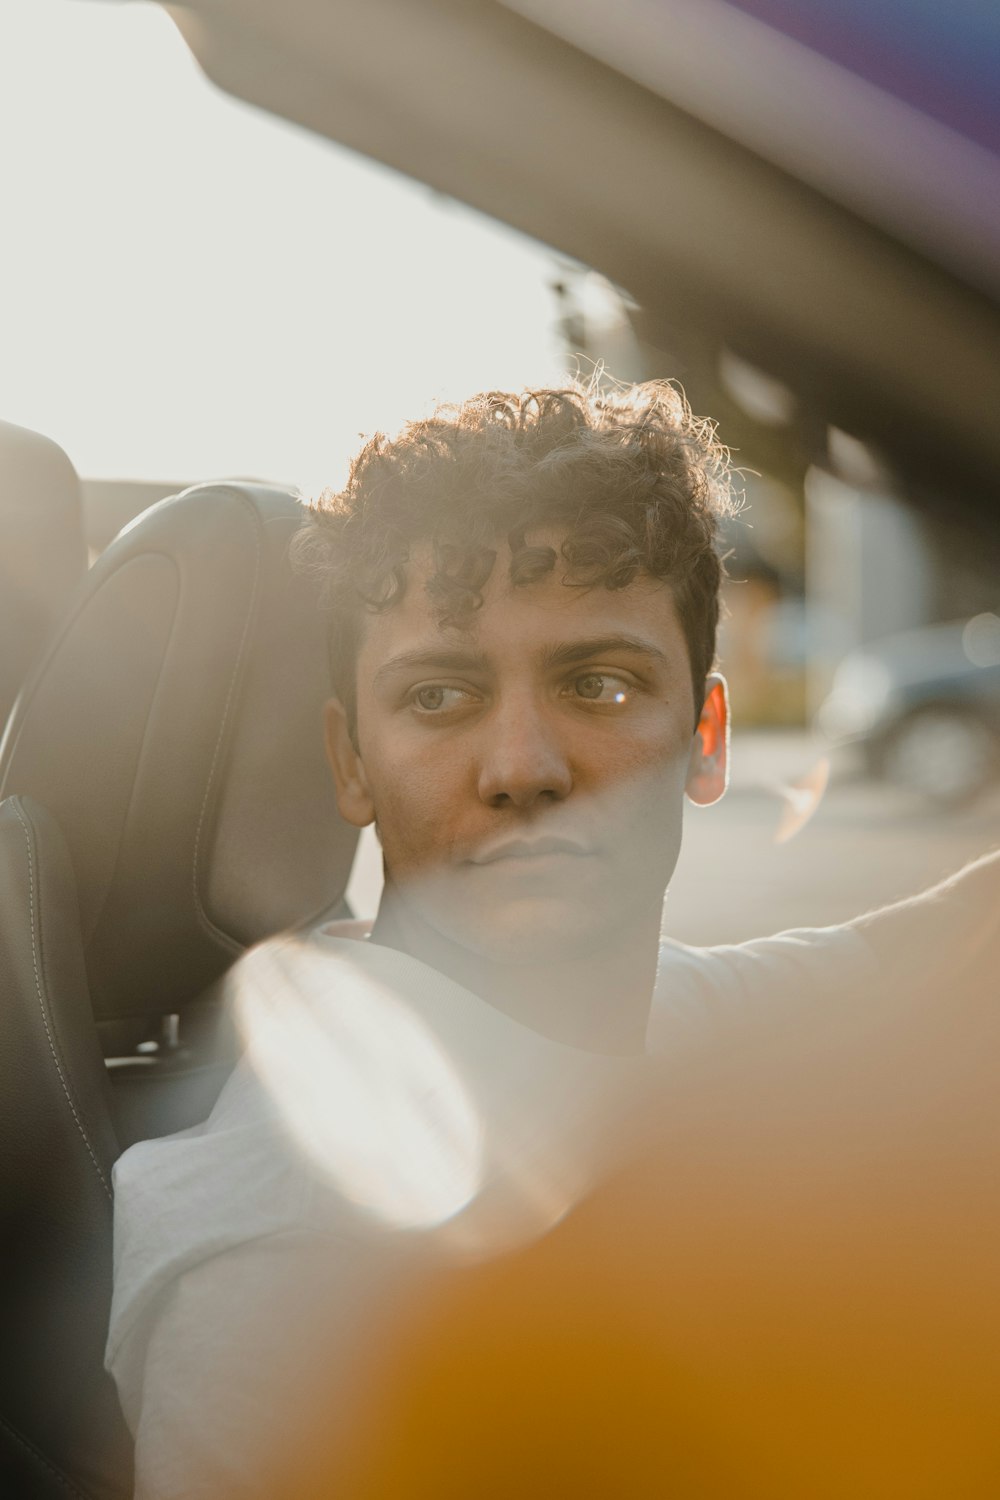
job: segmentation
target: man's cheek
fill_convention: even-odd
[[[391,873],[398,878],[428,867],[437,862],[443,830],[440,819],[436,818],[429,801],[411,788],[410,795],[404,799],[392,794],[382,798],[377,823],[384,856]]]
[[[687,770],[688,747],[679,748],[672,740],[665,745],[662,741],[636,747],[633,755],[616,766],[614,775],[607,778],[595,800],[618,825],[642,825],[648,816],[655,819],[678,814]]]

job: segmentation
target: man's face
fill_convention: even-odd
[[[711,693],[697,734],[688,651],[669,587],[646,576],[618,591],[566,587],[558,571],[529,586],[511,587],[507,574],[509,559],[502,548],[481,607],[467,630],[441,625],[425,589],[430,554],[413,559],[404,601],[368,621],[357,661],[357,750],[351,746],[341,714],[330,714],[330,747],[342,813],[354,824],[376,821],[389,879],[398,898],[441,936],[496,963],[544,962],[598,951],[637,926],[656,921],[679,852],[684,790],[705,803],[721,795],[725,779],[725,699],[721,683]]]

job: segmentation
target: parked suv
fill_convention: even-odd
[[[872,773],[940,803],[952,805],[972,800],[1000,777],[1000,615],[985,612],[970,619],[934,625],[891,635],[849,653],[837,668],[830,693],[818,711],[818,728],[834,742],[859,742]]]

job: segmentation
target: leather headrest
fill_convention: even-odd
[[[247,483],[200,485],[153,507],[125,529],[92,569],[57,636],[18,703],[0,750],[0,792],[32,795],[55,815],[67,839],[77,878],[89,981],[98,1022],[177,1011],[214,981],[246,945],[321,915],[343,898],[357,836],[339,817],[322,748],[321,707],[331,691],[325,621],[310,586],[291,572],[287,544],[302,520],[302,506],[285,492]]]
[[[86,568],[80,484],[70,460],[59,446],[40,434],[0,421],[0,727],[5,720],[23,680],[54,626],[71,592]]]

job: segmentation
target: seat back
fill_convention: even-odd
[[[119,1148],[111,1122],[107,1079],[90,1011],[73,873],[64,839],[51,815],[29,799],[12,797],[0,804],[0,1212],[4,1224],[0,1296],[0,1494],[22,1497],[123,1497],[130,1494],[131,1449],[112,1383],[100,1365],[111,1295],[112,1168]]]
[[[27,1461],[36,1485],[71,1483],[79,1493],[101,1497],[128,1493],[127,1444],[103,1371],[111,1260],[110,1167],[130,1142],[189,1125],[206,1117],[237,1051],[219,1004],[220,980],[249,944],[341,910],[357,836],[338,816],[322,748],[321,707],[331,691],[326,625],[309,584],[293,576],[286,553],[303,514],[297,500],[277,489],[236,483],[201,486],[153,507],[124,531],[92,569],[20,697],[0,748],[0,948],[0,1011],[5,1029],[1,1151],[14,1272],[0,1283],[0,1336],[5,1374],[0,1390],[0,1462],[18,1475]]]
[[[4,723],[31,664],[38,655],[86,567],[80,483],[71,462],[61,448],[45,437],[7,422],[0,422],[0,727]]]

